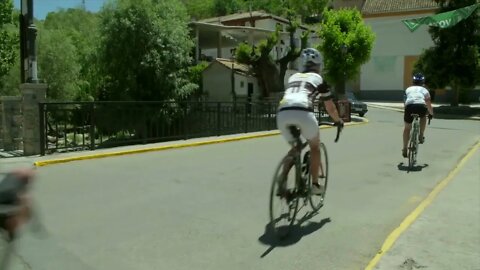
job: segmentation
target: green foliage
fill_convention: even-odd
[[[199,89],[198,94],[201,94],[203,90],[202,87],[202,72],[208,67],[209,63],[207,62],[202,61],[196,65],[188,67],[188,73],[189,81],[199,86]]]
[[[79,63],[81,64],[82,68],[81,75],[85,76],[90,68],[91,57],[98,46],[97,42],[99,38],[98,26],[99,24],[99,19],[97,14],[81,9],[70,9],[49,13],[46,18],[44,25],[47,30],[64,30],[65,34],[70,38],[77,49]]]
[[[283,89],[283,80],[280,85],[279,73],[278,69],[274,61],[270,55],[270,53],[279,40],[279,29],[278,29],[265,40],[261,41],[257,46],[252,46],[243,43],[236,47],[236,58],[238,62],[252,66],[252,67],[260,85],[263,90],[262,97],[267,97],[270,93],[282,91]]]
[[[214,0],[213,3],[213,12],[214,16],[222,16],[235,13],[242,11],[244,5],[241,1],[237,0]]]
[[[462,91],[468,92],[480,83],[480,32],[471,29],[480,29],[480,9],[478,7],[468,18],[449,28],[430,27],[429,32],[435,45],[424,51],[417,62],[415,67],[417,71],[421,71],[425,74],[427,85],[432,88],[444,88],[449,86],[454,90],[454,94],[450,104],[454,105],[458,105],[460,96],[467,96],[467,93],[462,93]],[[476,0],[464,0],[454,1],[436,0],[440,7],[437,13],[441,13],[460,8],[477,3]]]
[[[212,9],[213,11],[213,1],[211,0],[182,0],[182,1],[186,8],[188,13],[189,14],[191,18],[196,20],[211,17],[213,16]]]
[[[301,39],[301,45],[299,49],[293,41],[294,39],[294,35],[297,30],[299,26],[299,22],[297,21],[290,14],[289,19],[289,24],[287,28],[290,38],[290,45],[286,55],[277,61],[280,65],[280,83],[283,84],[284,79],[286,72],[289,63],[296,60],[300,55],[302,50],[306,48],[310,32],[308,31],[303,32]]]
[[[324,12],[324,21],[322,22],[319,34],[323,41],[319,46],[319,50],[323,53],[324,59],[324,68],[326,78],[331,82],[336,84],[341,83],[346,79],[354,77],[359,74],[361,65],[369,60],[375,37],[371,29],[365,25],[359,11],[355,9],[343,9],[339,10],[330,10]],[[347,51],[341,49],[346,46]]]
[[[17,51],[16,60],[10,69],[9,73],[4,76],[0,78],[0,96],[17,96],[21,95],[19,85],[20,87],[20,63],[19,56]]]
[[[4,86],[2,82],[4,80],[4,76],[8,75],[18,56],[19,42],[18,30],[15,32],[16,21],[17,21],[13,11],[13,2],[10,0],[2,0],[0,3],[0,89],[3,89]]]
[[[68,9],[49,13],[43,23],[39,23],[38,55],[39,69],[39,77],[48,84],[47,96],[49,99],[67,101],[75,100],[79,101],[92,100],[95,90],[95,78],[102,75],[96,73],[94,77],[92,71],[95,71],[95,55],[98,39],[98,17],[93,13],[80,9]]]
[[[291,8],[302,20],[302,22],[304,22],[309,18],[316,17],[318,19],[323,12],[329,2],[329,0],[290,0],[288,1],[287,1],[291,7]]]
[[[39,50],[38,62],[39,66],[39,77],[43,79],[48,85],[47,98],[55,100],[60,100],[64,101],[68,100],[72,100],[78,90],[75,83],[78,78],[80,69],[77,59],[77,51],[71,39],[61,30],[52,30],[48,31],[42,31],[42,33],[39,37],[38,43],[41,50]]]
[[[119,0],[104,7],[101,16],[101,44],[99,50],[99,59],[101,72],[105,78],[104,84],[99,94],[100,100],[161,100],[182,99],[186,98],[197,89],[197,85],[188,82],[186,69],[191,62],[190,54],[193,47],[193,43],[189,36],[188,19],[185,8],[176,0]]]
[[[281,58],[274,61],[270,55],[273,48],[278,44],[279,40],[280,29],[278,27],[276,30],[270,37],[253,47],[245,43],[239,44],[236,50],[236,58],[238,62],[250,65],[252,66],[258,80],[264,91],[262,96],[266,97],[275,92],[280,92],[284,90],[284,79],[289,63],[296,60],[300,55],[302,50],[306,47],[308,38],[310,33],[306,30],[301,37],[301,45],[299,49],[294,41],[294,36],[300,24],[292,13],[289,13],[288,20],[290,20],[286,29],[289,33],[289,37],[290,43],[287,49],[287,53]]]

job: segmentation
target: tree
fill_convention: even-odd
[[[264,10],[265,12],[273,14],[278,16],[289,17],[293,15],[297,18],[303,23],[307,23],[309,18],[315,17],[319,18],[325,8],[329,2],[329,0],[255,0],[257,1],[246,0],[245,2],[244,9],[247,10],[251,7],[252,10]]]
[[[105,6],[101,13],[101,42],[99,50],[100,71],[106,79],[99,95],[100,100],[167,100],[187,98],[198,86],[188,82],[186,71],[192,60],[190,55],[193,48],[193,43],[189,36],[188,19],[185,8],[176,0],[120,0],[115,3],[111,3]]]
[[[272,93],[284,91],[284,81],[289,62],[290,63],[300,57],[301,51],[306,47],[310,31],[304,31],[300,38],[300,49],[297,45],[295,39],[295,35],[300,25],[299,21],[296,18],[295,13],[290,12],[288,18],[289,22],[286,28],[289,36],[289,45],[284,56],[279,59],[275,60],[271,57],[271,51],[279,42],[280,32],[280,28],[277,27],[276,31],[268,38],[257,45],[249,45],[244,43],[239,45],[236,50],[236,58],[238,62],[252,66],[257,79],[263,90],[262,97],[268,97]]]
[[[214,16],[213,15],[213,0],[181,0],[182,2],[185,6],[187,10],[187,12],[190,16],[193,19],[197,20],[206,18]]]
[[[360,72],[360,66],[369,60],[375,37],[371,29],[365,25],[359,11],[355,9],[341,9],[339,10],[329,10],[324,12],[324,18],[319,32],[322,42],[318,49],[323,53],[324,61],[324,71],[327,80],[335,85],[337,94],[342,98],[345,93],[345,80],[356,77]]]
[[[443,88],[450,86],[453,92],[452,98],[450,102],[452,106],[458,106],[461,96],[467,96],[470,90],[480,83],[480,7],[467,18],[461,21],[451,28],[430,27],[429,32],[433,40],[434,46],[424,51],[415,66],[416,71],[421,71],[425,74],[428,86],[432,88]],[[437,13],[447,12],[453,10],[477,3],[477,0],[462,0],[456,1],[436,0],[440,7]]]
[[[326,7],[330,0],[287,0],[287,4],[290,8],[292,10],[296,13],[303,23],[309,23],[310,21],[314,22],[319,21]]]
[[[79,8],[73,9],[61,10],[49,13],[44,22],[39,24],[40,28],[38,56],[39,60],[39,75],[49,86],[47,94],[48,98],[58,100],[92,100],[95,92],[95,85],[96,77],[101,76],[96,72],[95,57],[95,50],[98,42],[98,15]]]
[[[40,36],[39,34],[38,51],[39,77],[48,85],[47,98],[59,101],[71,101],[76,97],[79,91],[78,81],[81,67],[78,60],[78,51],[73,41],[64,30],[46,30],[39,22]]]
[[[16,19],[13,10],[13,2],[10,0],[2,0],[0,3],[0,79],[6,75],[9,74],[10,70],[18,58],[19,42],[18,31],[19,30],[15,31]],[[2,86],[2,80],[0,80],[0,88],[4,88]]]
[[[243,2],[242,2],[238,0],[214,0],[213,3],[213,10],[214,16],[224,16],[230,14],[236,13],[242,11],[243,7]]]
[[[269,53],[278,42],[279,31],[278,30],[270,36],[267,40],[261,41],[257,46],[244,43],[239,44],[235,51],[235,58],[240,63],[246,64],[251,66],[261,88],[263,90],[262,97],[267,97],[272,93],[281,91],[283,87],[283,83],[279,85],[279,74],[278,69]]]

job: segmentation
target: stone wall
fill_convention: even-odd
[[[22,113],[22,101],[21,97],[0,97],[1,125],[1,131],[0,136],[2,140],[2,148],[6,151],[11,151],[23,149],[23,133],[22,124],[23,120]]]

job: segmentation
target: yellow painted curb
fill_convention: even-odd
[[[373,270],[378,263],[382,257],[393,245],[399,237],[418,217],[432,202],[441,191],[451,182],[453,178],[473,155],[480,146],[480,139],[467,153],[460,161],[449,173],[446,178],[439,182],[426,198],[409,214],[395,230],[391,232],[384,242],[381,248],[378,252],[369,263],[364,270]]]
[[[108,157],[142,153],[149,152],[166,150],[171,149],[183,148],[197,146],[212,144],[221,143],[244,140],[249,139],[266,137],[280,134],[280,131],[272,131],[259,134],[247,135],[228,138],[197,142],[183,143],[154,147],[138,149],[104,153],[102,153],[87,155],[71,157],[56,159],[40,161],[34,162],[34,166],[39,167],[61,163],[65,163],[74,161],[103,158]],[[364,119],[364,122],[352,123],[347,123],[346,126],[360,125],[368,123],[368,119]],[[320,128],[331,128],[331,126],[323,126]]]
[[[377,108],[381,109],[385,109],[399,112],[404,112],[404,110],[399,108],[392,107],[379,105],[372,104],[368,104],[369,107]]]

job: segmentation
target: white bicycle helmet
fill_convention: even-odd
[[[317,49],[313,48],[307,48],[302,51],[301,56],[301,63],[304,71],[313,68],[311,67],[316,66],[320,67],[322,63],[320,52]]]

